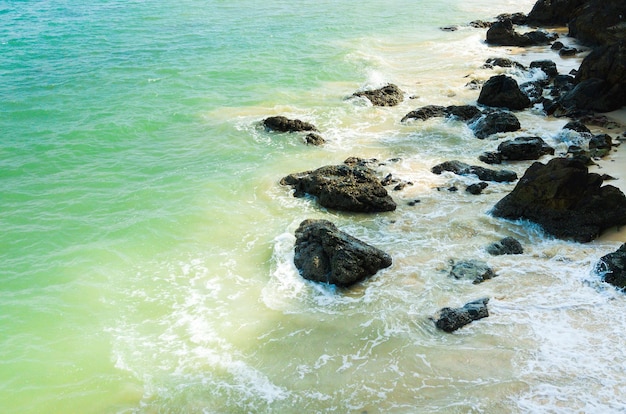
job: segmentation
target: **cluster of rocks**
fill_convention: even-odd
[[[519,85],[512,77],[503,74],[491,77],[482,87],[477,101],[479,105],[426,106],[410,111],[400,122],[423,121],[435,117],[454,118],[467,123],[477,138],[483,139],[494,134],[518,131],[521,127],[515,113],[540,103],[548,115],[567,116],[578,120],[566,125],[564,129],[579,134],[586,147],[571,145],[566,157],[554,158],[545,164],[536,161],[528,168],[513,190],[496,204],[491,211],[492,216],[510,220],[528,220],[539,224],[549,234],[559,238],[588,243],[608,228],[626,224],[626,196],[616,187],[603,184],[609,177],[589,172],[587,166],[594,158],[606,155],[612,149],[612,138],[605,134],[593,135],[580,120],[598,120],[595,111],[606,112],[626,105],[626,24],[623,19],[626,11],[624,0],[539,0],[528,16],[521,13],[499,16],[495,23],[471,22],[473,27],[488,27],[487,44],[524,47],[550,44],[564,56],[573,52],[555,40],[559,36],[541,30],[519,33],[515,26],[533,24],[548,26],[568,24],[571,35],[596,48],[587,56],[574,76],[558,74],[555,62],[547,60],[531,62],[530,70],[538,69],[546,73],[546,80]],[[294,264],[304,279],[346,288],[361,282],[393,264],[390,255],[340,230],[331,221],[306,219],[296,230]],[[281,184],[292,188],[296,197],[310,197],[325,208],[354,213],[382,213],[395,211],[397,205],[384,187],[396,183],[395,191],[412,183],[400,182],[389,175],[382,179],[367,160],[350,158],[342,164],[326,166],[313,170],[290,174],[281,180]],[[502,142],[495,152],[485,152],[478,158],[486,164],[534,160],[556,153],[540,136],[522,136]],[[452,160],[431,167],[434,174],[450,173],[476,177],[481,181],[466,187],[470,194],[480,194],[489,182],[508,183],[518,180],[517,174],[509,170],[496,170]],[[488,298],[481,298],[458,308],[442,308],[433,319],[437,328],[449,333],[471,322],[488,316]],[[307,122],[275,115],[262,121],[264,128],[280,133],[303,133],[305,142],[316,145],[325,143],[315,126]],[[626,287],[626,243],[619,250],[602,258],[596,268],[606,281],[622,288]],[[497,276],[486,262],[468,259],[451,262],[449,276],[477,284]],[[379,89],[355,92],[350,98],[363,98],[377,106],[396,106],[404,100],[404,91],[390,83]],[[520,242],[511,236],[485,246],[490,255],[522,254],[524,250]],[[484,67],[502,66],[522,70],[530,69],[507,58],[488,59]]]

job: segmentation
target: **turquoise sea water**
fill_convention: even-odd
[[[529,11],[533,2],[441,1],[238,1],[0,1],[0,404],[6,413],[54,413],[433,412],[618,412],[625,408],[622,366],[625,340],[613,326],[625,326],[623,297],[596,284],[589,270],[597,258],[616,248],[621,234],[586,246],[546,239],[535,227],[497,221],[484,213],[512,187],[495,185],[481,198],[436,192],[436,186],[466,183],[459,178],[431,175],[430,166],[450,157],[468,159],[498,143],[477,141],[461,123],[438,121],[402,126],[398,119],[419,105],[475,102],[477,92],[465,88],[468,78],[484,79],[493,74],[480,68],[486,57],[514,53],[524,61],[543,51],[492,50],[483,45],[484,31],[464,27],[450,34],[438,27],[489,18],[503,11]],[[414,182],[406,191],[392,194],[400,206],[397,212],[373,216],[342,214],[318,208],[312,200],[296,199],[277,183],[286,174],[344,161],[350,155],[390,160],[383,169]],[[293,232],[301,220],[311,217],[328,218],[350,233],[390,252],[395,264],[352,292],[340,292],[303,282],[292,266]],[[442,306],[457,306],[481,296],[491,296],[491,317],[452,336],[437,332],[427,318]],[[489,260],[502,277],[485,286],[459,285],[444,276],[449,259],[470,255]],[[279,114],[311,121],[320,127],[329,144],[319,148],[305,146],[297,135],[267,133],[257,126],[263,117]],[[392,81],[412,96],[398,108],[376,108],[345,97],[357,90]],[[481,247],[510,233],[521,239],[528,249],[523,258],[488,258]],[[567,139],[556,133],[565,121],[538,121],[531,112],[519,115],[526,129],[560,142]],[[577,62],[558,60],[563,73]],[[608,312],[616,318],[610,327],[603,319]],[[528,165],[512,165],[520,174]],[[420,198],[417,209],[406,204]]]

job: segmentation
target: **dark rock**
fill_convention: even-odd
[[[553,81],[553,85],[551,95],[554,96],[559,96],[565,93],[570,91],[574,88],[575,84],[575,78],[569,75],[557,75]]]
[[[332,284],[342,287],[347,287],[364,280],[384,268],[391,266],[392,258],[386,253],[337,229],[336,225],[326,220],[314,220],[310,219],[302,222],[295,233],[296,238],[294,262],[303,278],[317,282]]]
[[[538,61],[534,61],[530,63],[530,68],[537,68],[543,71],[549,78],[555,78],[558,74],[556,63],[550,60],[540,60]]]
[[[569,32],[569,36],[576,38],[582,43],[592,45],[599,45],[614,44],[626,41],[626,3],[622,0],[588,0],[572,14],[571,19],[568,23]]]
[[[307,145],[321,146],[322,145],[326,142],[324,138],[320,135],[316,133],[310,133],[305,136],[305,141]]]
[[[555,150],[551,147],[540,137],[518,137],[514,139],[502,142],[498,147],[498,150],[501,154],[503,159],[512,161],[527,160],[535,160],[544,155],[554,155]]]
[[[484,182],[480,182],[478,183],[473,184],[469,185],[466,189],[466,193],[467,192],[473,195],[478,195],[482,194],[482,192],[488,185],[488,183]]]
[[[509,20],[495,22],[488,30],[486,36],[486,42],[491,45],[506,46],[515,46],[524,47],[538,45],[548,45],[555,37],[544,32],[540,31],[535,31],[522,34],[519,33],[514,30],[512,22]]]
[[[435,325],[439,329],[449,333],[454,331],[472,322],[489,316],[487,305],[489,301],[489,298],[483,298],[468,303],[460,308],[452,308],[446,307],[441,309],[436,316]]]
[[[513,132],[519,130],[521,127],[519,120],[514,114],[504,111],[494,111],[496,112],[491,112],[482,117],[478,118],[471,126],[476,137],[480,139],[483,139],[496,133],[505,132]]]
[[[571,121],[564,125],[562,129],[567,129],[575,131],[581,134],[591,134],[591,132],[582,122],[578,121]]]
[[[495,107],[502,107],[514,110],[520,110],[528,107],[532,104],[529,99],[520,89],[517,82],[512,78],[506,75],[497,75],[489,79],[484,85],[481,91],[478,99],[478,103],[488,106]]]
[[[483,29],[484,28],[488,28],[492,26],[494,22],[490,22],[481,20],[474,20],[469,23],[469,26],[475,28]]]
[[[575,56],[579,51],[579,50],[573,47],[569,47],[565,46],[563,48],[559,49],[559,55],[563,57],[571,56]]]
[[[612,147],[612,137],[607,134],[600,134],[592,137],[589,142],[589,148],[590,156],[600,158],[604,157],[609,154]]]
[[[626,197],[618,188],[608,185],[602,186],[602,179],[600,175],[589,172],[584,163],[578,160],[555,158],[544,164],[536,162],[527,170],[512,192],[499,201],[491,211],[494,216],[512,220],[525,219],[538,223],[548,233],[558,238],[587,242],[593,240],[608,228],[626,224]]]
[[[456,186],[452,186],[447,189],[447,190],[451,192],[457,192],[458,190],[458,188]]]
[[[513,24],[518,25],[525,25],[527,20],[527,15],[521,12],[517,12],[515,13],[504,13],[497,16],[496,19],[498,21],[503,21],[510,20]]]
[[[538,0],[527,17],[527,24],[531,25],[546,26],[564,26],[571,20],[573,13],[578,7],[589,0]]]
[[[435,105],[428,105],[410,112],[402,118],[401,122],[404,122],[410,119],[425,120],[434,117],[453,117],[463,121],[467,121],[481,114],[481,111],[476,106],[470,105],[452,105],[447,107]]]
[[[485,262],[478,260],[463,260],[456,262],[452,262],[452,267],[450,271],[450,276],[460,280],[471,280],[473,284],[478,284],[486,280],[496,277],[495,272]]]
[[[557,51],[565,47],[563,43],[559,41],[556,41],[551,45],[551,49]]]
[[[344,211],[369,213],[391,211],[395,210],[397,206],[375,175],[374,171],[367,167],[358,165],[349,165],[326,166],[315,170],[292,174],[280,180],[282,185],[288,185],[295,189],[294,196],[299,197],[309,194],[316,197],[320,205],[329,208]]]
[[[450,32],[456,31],[460,28],[458,26],[454,25],[450,26],[448,26],[440,27],[440,30]]]
[[[422,201],[418,199],[410,201],[407,204],[410,206],[415,206],[415,205],[420,203]]]
[[[470,166],[470,165],[457,160],[447,161],[432,167],[431,171],[435,174],[440,175],[443,171],[448,171],[458,175],[466,176],[469,175],[476,175],[481,181],[507,182],[511,182],[517,180],[517,175],[515,172],[507,170],[501,170],[497,171],[478,166]]]
[[[364,97],[368,99],[374,106],[395,106],[404,100],[404,94],[396,84],[389,84],[379,89],[368,91],[362,91],[354,93],[353,96]]]
[[[486,249],[488,253],[495,256],[502,255],[514,255],[523,253],[523,247],[519,241],[512,237],[506,237],[498,241],[493,243],[489,245]]]
[[[501,164],[502,162],[502,157],[501,153],[497,152],[485,152],[479,156],[479,160],[487,164]]]
[[[263,119],[263,124],[266,129],[275,131],[280,132],[289,132],[312,131],[317,131],[317,128],[312,124],[296,119],[289,119],[283,116],[274,116],[266,118],[264,121]]]
[[[510,59],[506,58],[496,57],[498,58],[489,58],[483,66],[483,68],[503,67],[506,68],[513,67],[521,70],[525,70],[527,68],[521,64]]]
[[[602,275],[604,281],[613,285],[621,289],[626,289],[626,243],[624,243],[617,250],[602,257],[595,267],[596,272]]]
[[[608,97],[603,99],[610,101],[606,111],[598,109],[595,109],[600,112],[606,112],[618,109],[622,106],[626,105],[626,42],[623,44],[615,44],[594,49],[582,62],[576,76],[576,82],[580,84],[592,80],[603,80],[605,84],[600,84],[606,91],[605,93],[611,95],[612,99]]]
[[[588,110],[600,112],[609,112],[621,108],[624,104],[625,97],[622,85],[613,85],[604,79],[591,78],[578,83],[571,91],[567,93],[559,100],[559,104],[569,113],[579,110]]]

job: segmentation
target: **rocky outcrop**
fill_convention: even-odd
[[[513,132],[520,129],[521,125],[517,117],[513,113],[506,111],[492,111],[476,119],[470,126],[473,131],[475,136],[480,139],[483,139],[491,135],[502,132]]]
[[[262,123],[264,127],[268,130],[279,132],[290,132],[313,131],[318,131],[316,127],[313,124],[296,119],[289,119],[283,116],[272,116],[264,119]]]
[[[583,2],[578,8],[574,10],[568,23],[569,35],[588,45],[602,45],[615,44],[626,40],[626,3],[622,0],[588,0]]]
[[[305,139],[305,143],[308,145],[319,146],[323,145],[326,142],[324,138],[320,135],[316,133],[312,132],[312,133],[307,134],[304,139]]]
[[[540,137],[518,137],[514,139],[502,142],[498,147],[498,152],[500,153],[503,160],[517,161],[524,160],[535,160],[544,155],[554,155],[555,149],[551,147]]]
[[[534,31],[522,34],[515,31],[511,20],[504,20],[494,23],[488,30],[486,36],[486,42],[491,45],[502,46],[512,46],[525,47],[530,46],[547,45],[557,37],[542,31]]]
[[[452,262],[452,267],[450,271],[450,276],[460,280],[471,280],[473,284],[478,284],[486,280],[496,277],[495,272],[491,269],[487,263],[479,260],[460,260],[462,261]]]
[[[481,181],[506,182],[511,182],[517,180],[517,175],[515,172],[507,170],[493,170],[478,166],[472,166],[457,160],[450,161],[447,161],[432,167],[431,171],[435,174],[439,175],[446,171],[459,175],[465,176],[470,175],[476,175]]]
[[[323,166],[316,170],[307,171],[288,175],[281,180],[281,184],[290,186],[295,189],[294,196],[301,197],[308,194],[316,197],[321,206],[342,211],[370,213],[392,211],[396,209],[396,205],[383,186],[373,170],[363,165],[342,165]]]
[[[478,99],[478,103],[486,106],[507,108],[513,110],[520,110],[529,107],[531,103],[528,97],[521,91],[517,82],[512,78],[506,75],[498,75],[490,78],[483,86]]]
[[[619,249],[602,257],[595,267],[596,272],[602,275],[604,281],[613,285],[621,289],[626,289],[626,243],[621,245]]]
[[[486,251],[490,254],[494,256],[505,255],[514,255],[523,253],[523,247],[519,241],[512,237],[506,237],[496,242],[495,242],[487,246]]]
[[[392,258],[386,253],[381,250],[355,238],[347,233],[341,231],[332,223],[326,220],[314,220],[310,219],[302,222],[295,233],[296,238],[294,262],[302,277],[308,280],[336,285],[342,287],[348,287],[369,278],[382,269],[391,266]]]
[[[538,61],[532,61],[530,64],[530,68],[532,69],[536,68],[541,70],[550,78],[555,78],[558,74],[558,70],[555,62],[551,60],[540,60]]]
[[[487,305],[489,301],[489,298],[483,298],[468,303],[459,308],[442,308],[434,318],[436,327],[439,329],[449,333],[454,331],[472,322],[489,316]]]
[[[575,159],[555,158],[544,164],[537,162],[531,165],[517,184],[513,191],[498,202],[491,211],[494,216],[513,220],[526,219],[541,225],[545,231],[555,237],[583,242],[589,242],[597,237],[608,228],[626,224],[626,197],[618,188],[608,185],[602,187],[603,179],[599,174],[589,173],[585,163]]]
[[[404,93],[396,84],[389,84],[381,88],[374,90],[354,92],[353,96],[367,98],[374,106],[395,106],[402,102],[404,98]]]
[[[574,11],[580,6],[588,0],[538,0],[527,17],[527,24],[543,26],[565,26],[571,19]]]
[[[435,117],[453,117],[466,122],[471,120],[482,114],[481,110],[475,106],[471,105],[452,105],[447,107],[435,105],[428,105],[410,112],[402,118],[401,122],[405,122],[412,119],[425,121],[426,120]]]

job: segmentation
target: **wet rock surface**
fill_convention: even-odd
[[[483,298],[468,303],[459,308],[450,308],[448,307],[442,308],[434,318],[436,327],[439,329],[449,333],[453,332],[472,322],[489,316],[487,305],[489,301],[489,298]]]

